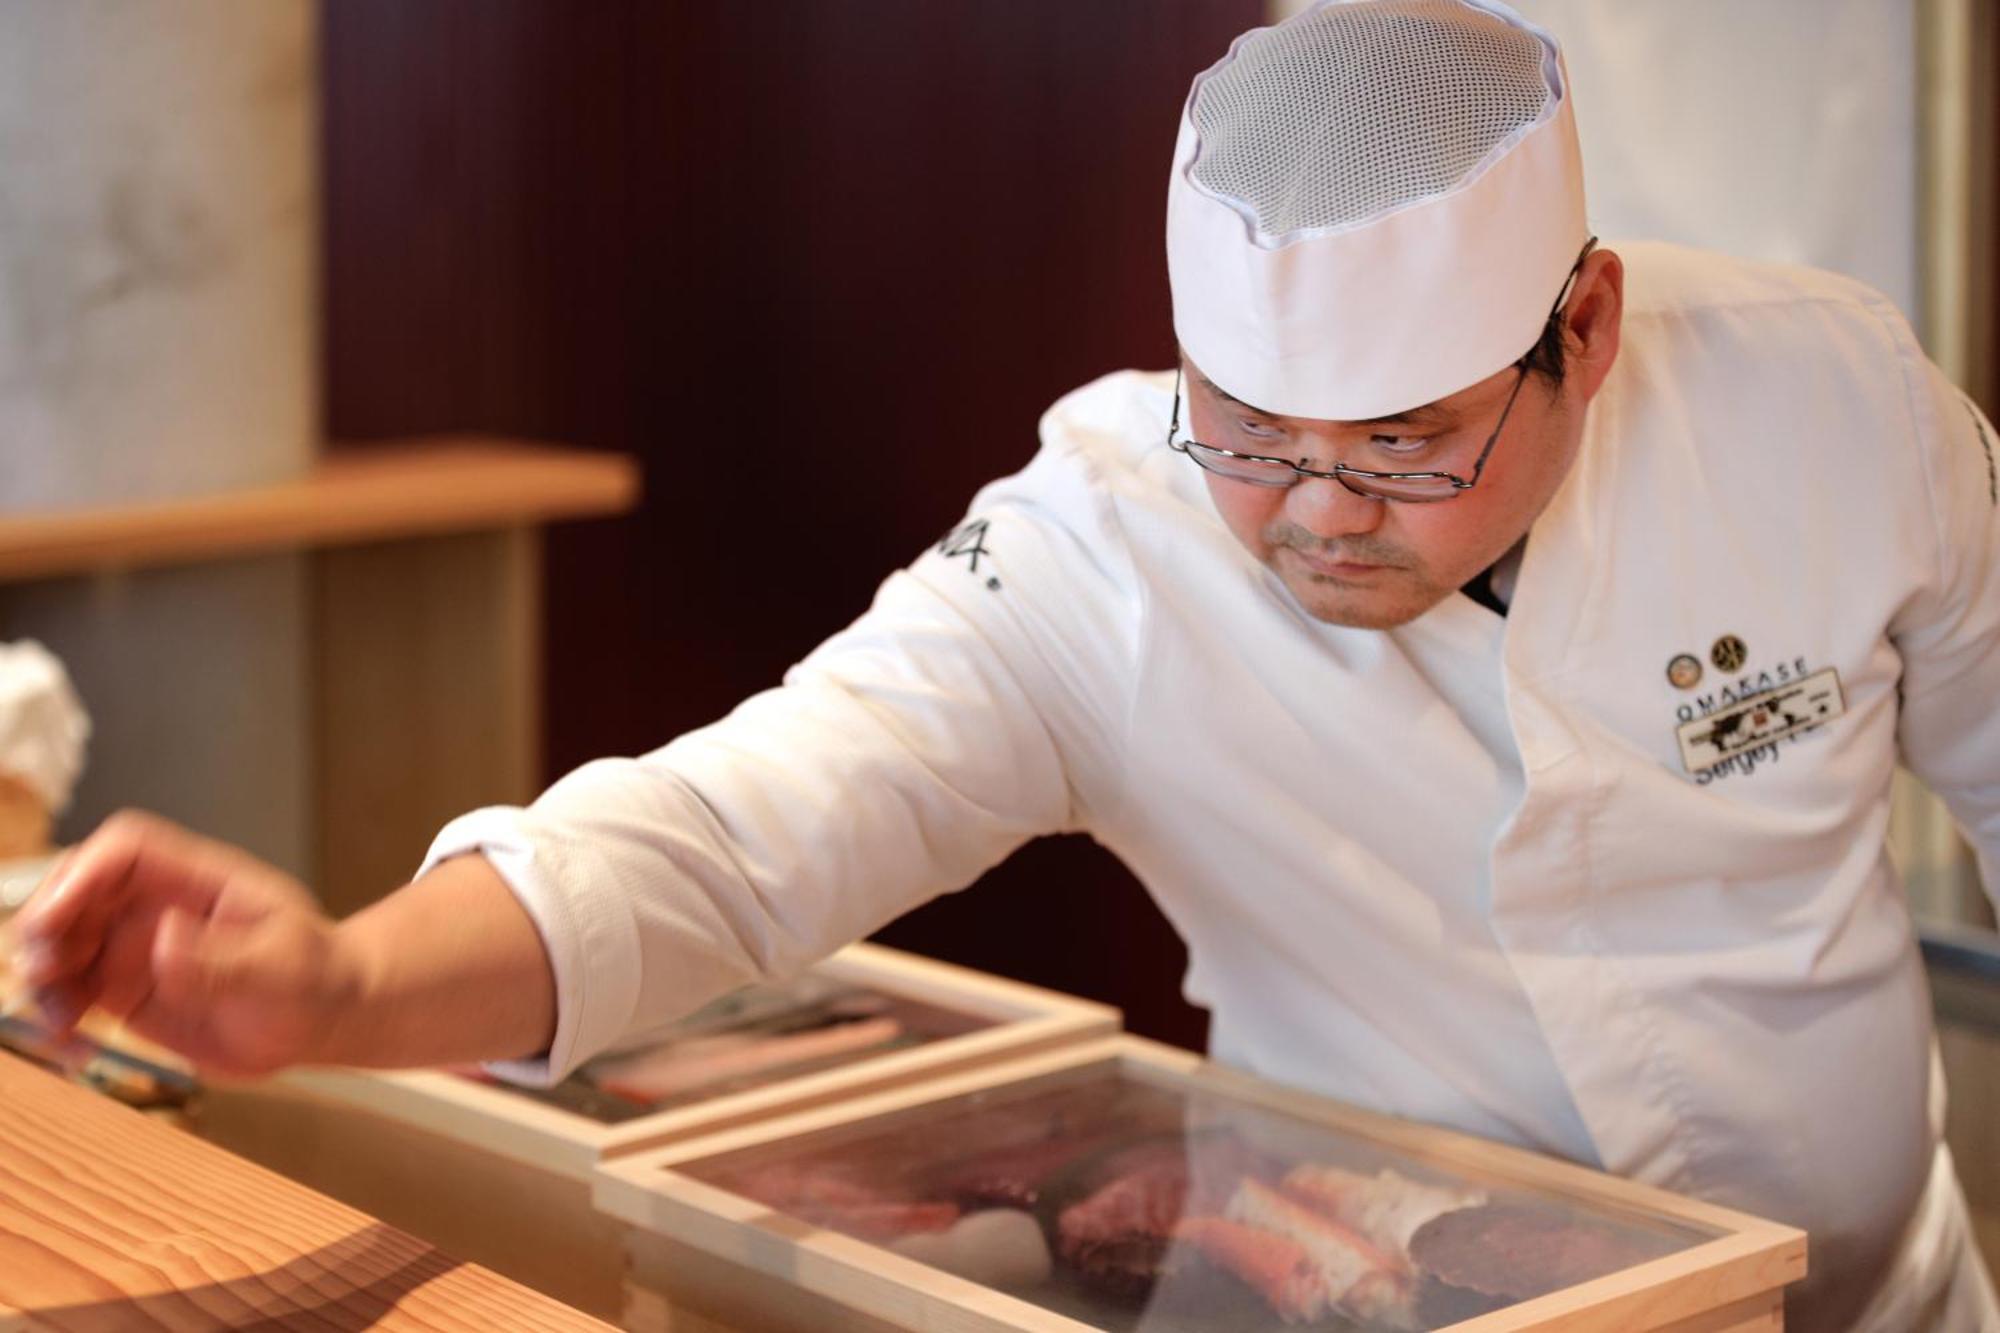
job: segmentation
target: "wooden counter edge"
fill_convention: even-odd
[[[494,1327],[555,1333],[611,1327],[484,1269],[454,1260],[423,1241],[5,1053],[0,1053],[0,1327],[114,1327],[113,1318],[151,1326],[188,1326],[190,1321],[282,1323],[288,1319],[354,1321],[371,1328],[489,1333]]]

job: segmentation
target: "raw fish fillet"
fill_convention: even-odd
[[[1326,1281],[1304,1247],[1286,1237],[1214,1216],[1186,1217],[1175,1228],[1175,1237],[1195,1247],[1207,1260],[1255,1289],[1287,1324],[1316,1321],[1327,1312],[1329,1301]]]
[[[778,1161],[719,1182],[724,1188],[811,1223],[875,1241],[946,1229],[959,1219],[960,1209],[950,1202],[913,1200],[855,1177],[853,1165],[812,1166]]]
[[[1293,1201],[1281,1192],[1254,1179],[1246,1179],[1232,1197],[1226,1215],[1230,1221],[1272,1233],[1302,1247],[1321,1276],[1331,1301],[1351,1316],[1404,1329],[1415,1327],[1415,1288],[1408,1268],[1397,1258],[1376,1247],[1361,1234],[1329,1216]]]
[[[1098,1238],[1134,1232],[1160,1238],[1168,1237],[1181,1213],[1188,1186],[1188,1172],[1184,1156],[1177,1154],[1113,1178],[1088,1198],[1064,1210],[1059,1221],[1059,1232],[1066,1241],[1073,1237]]]
[[[1104,1287],[1129,1294],[1142,1294],[1155,1282],[1188,1191],[1188,1173],[1185,1155],[1177,1150],[1154,1158],[1149,1164],[1117,1176],[1083,1200],[1061,1211],[1057,1224],[1057,1249],[1064,1261]]]
[[[1445,1213],[1487,1203],[1484,1191],[1419,1184],[1386,1167],[1371,1177],[1333,1166],[1301,1165],[1285,1175],[1281,1187],[1291,1197],[1342,1222],[1382,1249],[1408,1262],[1411,1236],[1424,1224]]]
[[[799,1033],[773,1036],[736,1034],[671,1044],[649,1052],[607,1062],[592,1069],[592,1080],[603,1090],[648,1104],[700,1087],[793,1064],[864,1051],[894,1041],[904,1033],[899,1021],[882,1016]]]

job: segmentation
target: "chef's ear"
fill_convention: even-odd
[[[1586,402],[1597,392],[1615,361],[1620,345],[1623,302],[1623,267],[1621,258],[1612,250],[1597,248],[1586,258],[1565,307],[1565,326],[1572,342],[1566,357],[1565,381],[1574,384]]]

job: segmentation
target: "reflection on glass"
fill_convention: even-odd
[[[495,1086],[609,1124],[848,1065],[988,1027],[991,1020],[810,973],[785,985],[749,987],[731,994],[645,1040],[590,1062],[558,1086],[543,1090]],[[464,1076],[489,1081],[470,1071]]]
[[[1408,1330],[1437,1328],[1689,1247],[1709,1235],[1640,1215],[1595,1210],[1518,1187],[1464,1178],[1364,1139],[1225,1097],[1166,1088],[1113,1071],[1062,1084],[983,1093],[673,1168],[812,1223],[872,1242],[1105,1330]]]

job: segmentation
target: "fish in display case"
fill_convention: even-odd
[[[923,1119],[888,1127],[863,1124],[676,1167],[695,1179],[1106,1330],[1412,1330],[1436,1328],[1645,1262],[1708,1239],[1703,1232],[1654,1219],[1586,1209],[1518,1186],[1465,1178],[1368,1142],[1255,1106],[1113,1075],[1024,1096],[979,1095]]]

